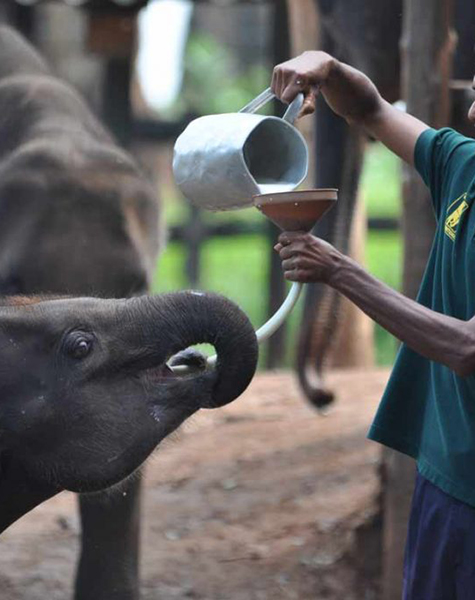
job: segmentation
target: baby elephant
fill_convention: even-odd
[[[80,492],[101,490],[125,478],[139,467],[160,441],[200,408],[214,408],[230,402],[246,389],[255,371],[257,359],[256,335],[248,319],[233,303],[217,295],[192,292],[178,292],[159,296],[145,296],[122,300],[108,300],[92,298],[50,299],[13,297],[0,306],[0,531],[38,504],[64,489]],[[216,368],[209,368],[200,363],[185,375],[176,375],[166,361],[177,352],[195,343],[209,343],[215,346],[218,356]]]

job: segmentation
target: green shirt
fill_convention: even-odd
[[[464,378],[458,376],[444,365],[430,361],[402,344],[382,400],[369,433],[370,438],[416,458],[419,472],[427,479],[453,497],[475,506],[475,374]],[[437,219],[437,230],[417,301],[435,311],[466,321],[475,316],[475,149],[475,140],[467,138],[446,127],[438,131],[430,129],[423,132],[417,142],[415,152],[415,166],[430,190]]]

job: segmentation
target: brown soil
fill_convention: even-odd
[[[182,428],[181,433],[165,443],[146,467],[142,569],[143,600],[201,599],[206,600],[367,600],[377,598],[377,582],[361,549],[368,551],[371,538],[356,535],[375,513],[377,493],[377,466],[381,449],[364,438],[387,377],[387,370],[334,372],[328,379],[328,385],[338,393],[338,400],[328,417],[319,416],[302,399],[290,373],[259,375],[241,400],[223,409],[200,414]],[[73,495],[64,493],[35,510],[4,533],[0,546],[0,595],[3,600],[63,600],[70,597],[78,542],[78,519]]]

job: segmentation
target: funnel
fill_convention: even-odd
[[[338,190],[331,188],[322,188],[309,190],[264,194],[253,196],[255,206],[268,218],[284,231],[310,231],[316,223],[336,202]]]

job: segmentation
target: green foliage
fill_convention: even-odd
[[[403,249],[401,236],[399,232],[387,231],[371,231],[368,236],[368,240],[366,249],[367,267],[373,275],[394,289],[401,289],[402,273],[402,255]],[[397,348],[397,342],[393,336],[379,326],[379,325],[375,325],[375,337],[376,355],[377,363],[383,365],[389,365],[393,362]]]
[[[177,106],[181,112],[190,112],[200,114],[207,114],[233,112],[241,108],[268,86],[269,76],[268,70],[264,65],[254,64],[243,73],[238,73],[237,63],[231,52],[208,34],[200,33],[194,33],[189,38],[184,58],[184,78],[183,91]]]
[[[367,208],[368,216],[383,218],[399,218],[402,212],[401,169],[400,160],[392,153],[379,143],[373,143],[367,149],[361,185],[362,185]],[[368,236],[366,252],[367,260],[367,266],[371,273],[391,287],[397,290],[401,289],[402,273],[402,240],[399,232],[385,232],[371,231]],[[375,335],[376,357],[378,364],[389,365],[393,362],[397,348],[397,341],[386,331],[379,326],[375,324]]]
[[[365,156],[365,162],[361,184],[363,189],[368,211],[368,216],[372,217],[389,218],[396,218],[400,216],[402,212],[400,170],[401,169],[400,160],[392,153],[379,143],[372,143],[368,146]]]
[[[214,291],[225,295],[237,302],[248,315],[255,326],[261,324],[265,314],[268,267],[268,256],[269,250],[264,236],[239,236],[224,238],[215,238],[205,242],[202,251],[202,276],[201,289]],[[179,243],[171,243],[168,247],[159,261],[154,282],[154,291],[160,292],[178,290],[187,287],[183,273],[186,259],[183,245]]]

